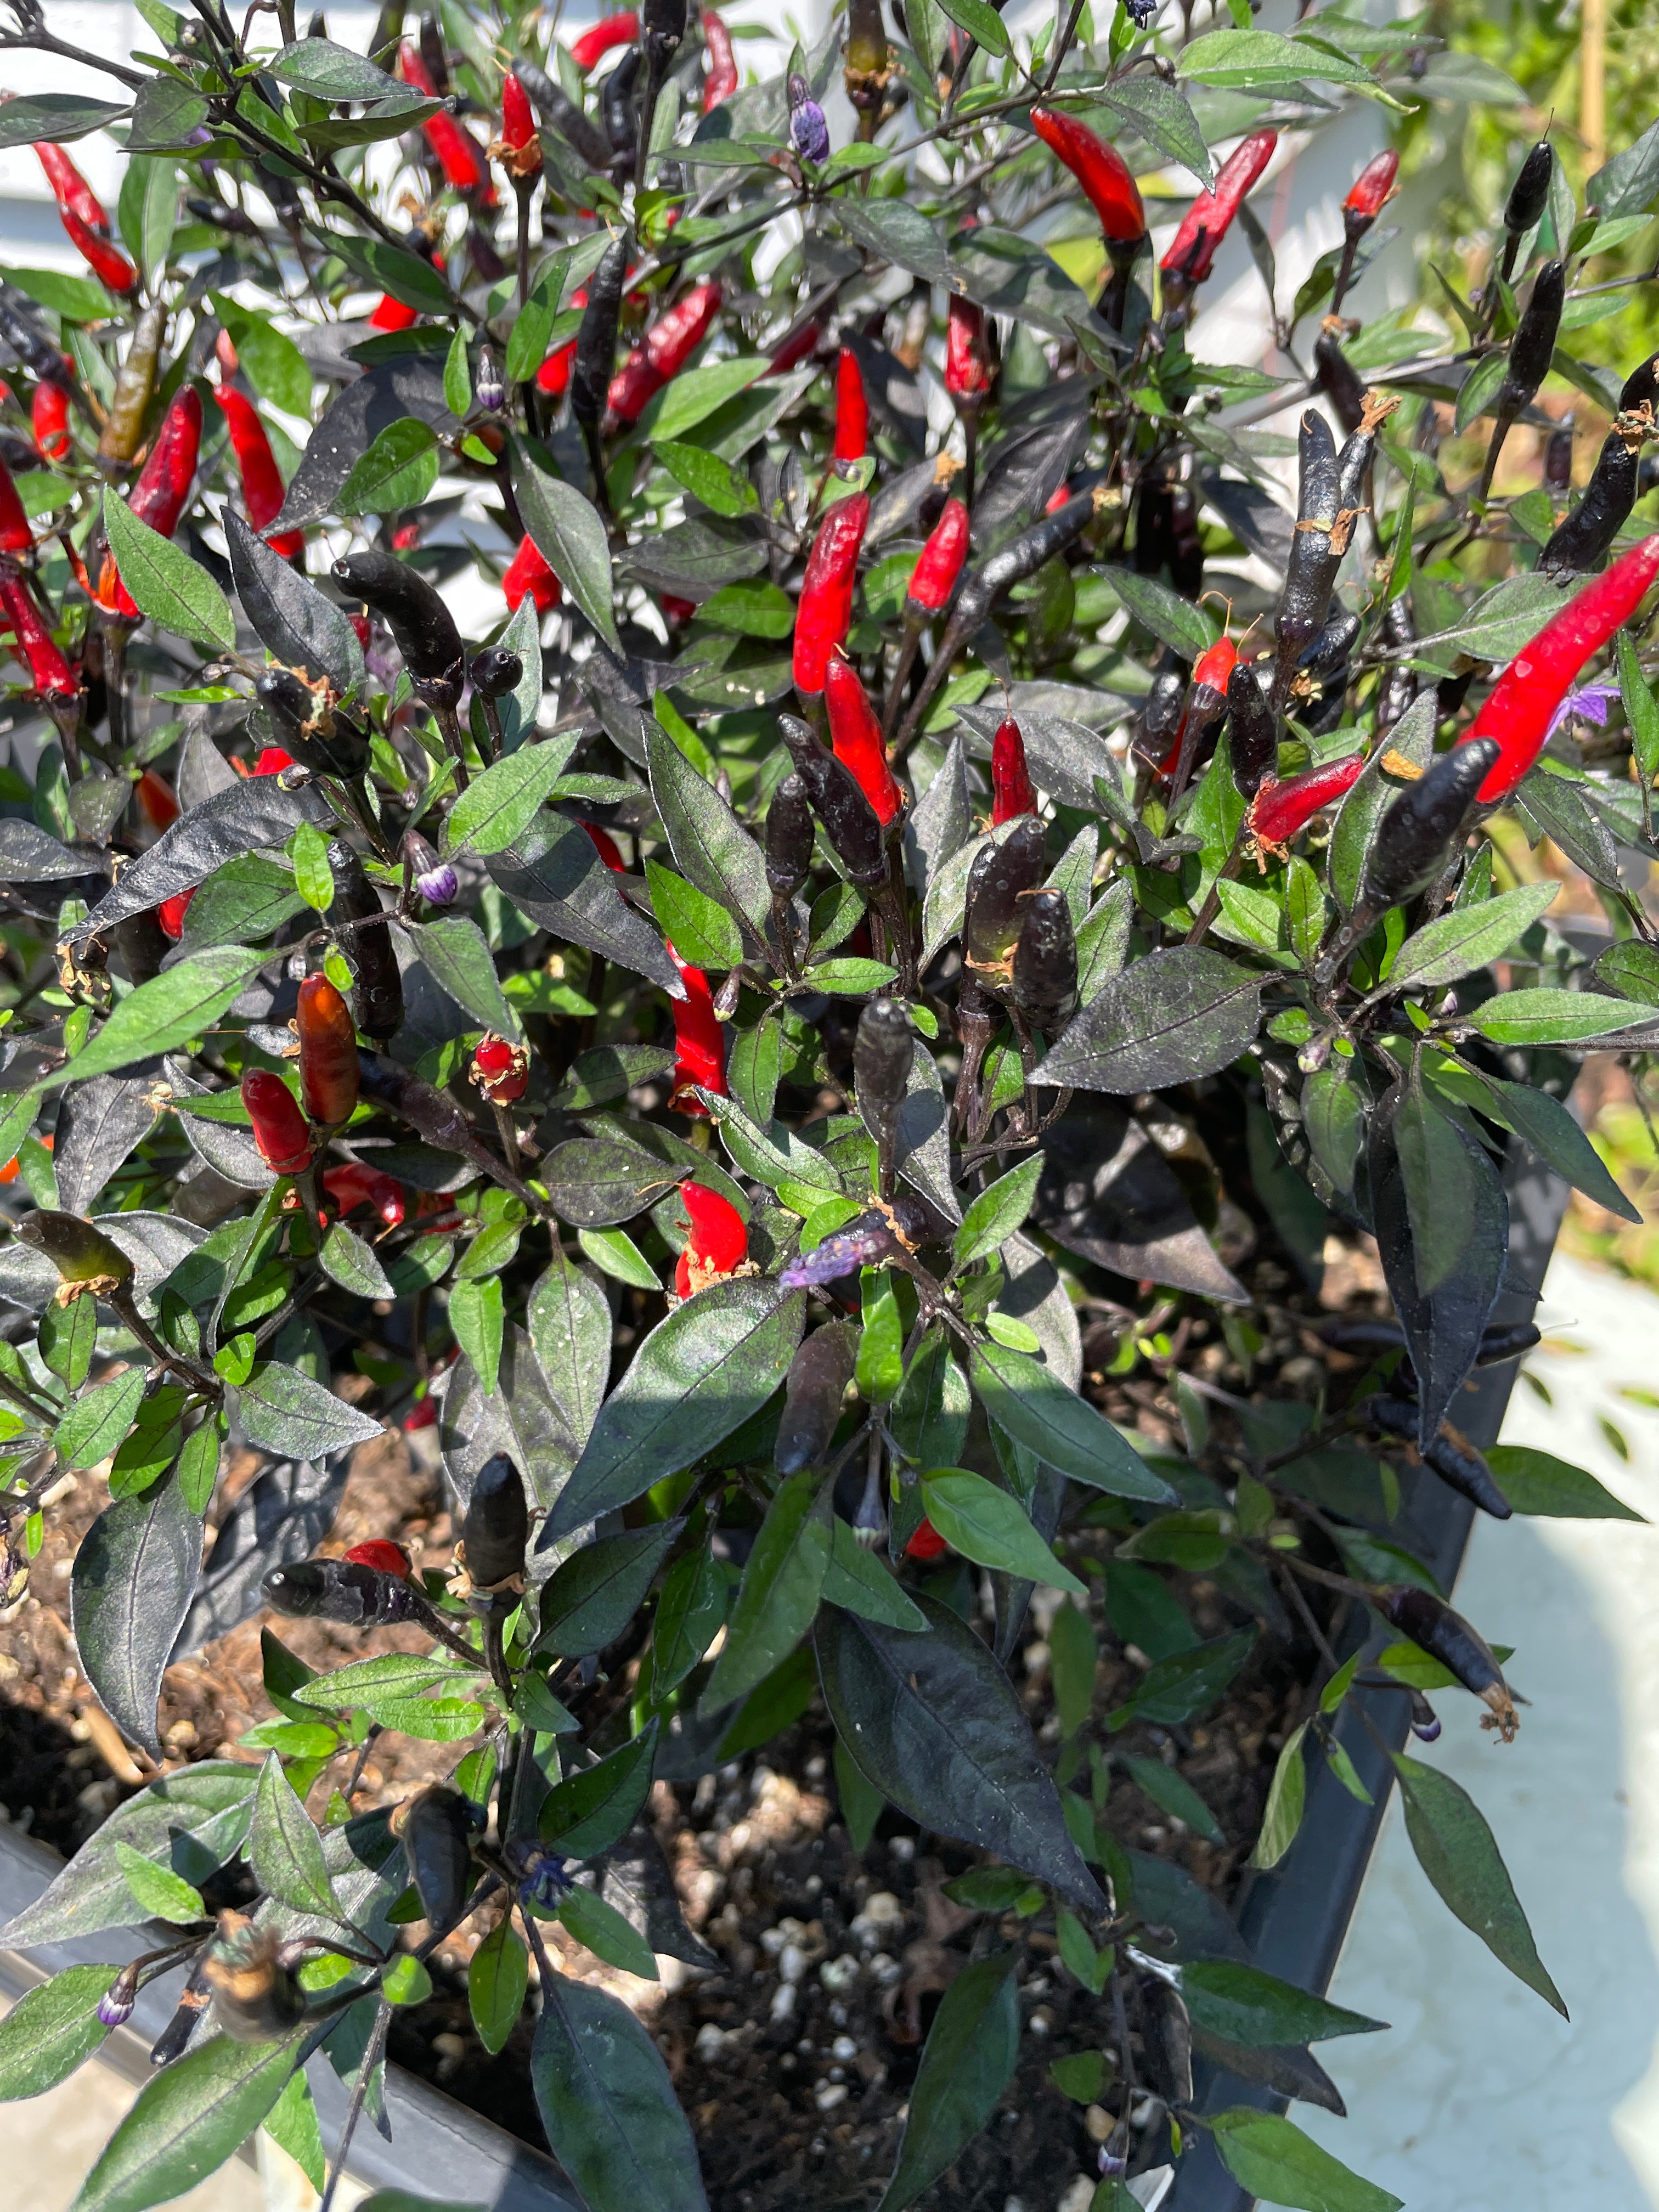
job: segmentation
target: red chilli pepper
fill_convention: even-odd
[[[1370,227],[1394,192],[1400,158],[1397,150],[1390,149],[1375,157],[1361,171],[1343,203],[1346,226]]]
[[[1194,665],[1193,681],[1194,691],[1207,686],[1224,697],[1237,656],[1237,647],[1230,639],[1224,636],[1201,656]]]
[[[474,1051],[471,1079],[492,1103],[504,1105],[514,1103],[523,1097],[528,1084],[529,1055],[526,1049],[499,1036],[487,1036]]]
[[[272,1073],[255,1069],[242,1076],[240,1094],[251,1116],[255,1145],[265,1164],[280,1175],[297,1175],[310,1164],[312,1154],[310,1134],[301,1109],[284,1084]]]
[[[578,341],[574,338],[548,356],[537,374],[536,381],[538,389],[556,398],[562,397],[568,386]],[[570,303],[572,308],[586,307],[587,301],[587,288],[582,285],[573,294]]]
[[[713,9],[703,9],[701,18],[708,65],[703,88],[702,111],[706,114],[720,106],[738,88],[738,76],[731,35],[720,15]]]
[[[584,821],[580,825],[604,865],[613,872],[626,873],[626,865],[615,842],[603,828]]]
[[[196,892],[194,886],[161,902],[156,911],[161,927],[171,941],[178,942],[183,935],[187,911]]]
[[[254,530],[263,532],[279,514],[285,495],[285,488],[262,420],[249,397],[234,387],[219,387],[213,395],[227,418],[230,439],[240,474],[244,502],[248,521]],[[293,558],[305,545],[302,532],[285,532],[269,542],[282,558]]]
[[[1287,844],[1320,811],[1340,799],[1356,782],[1364,765],[1364,756],[1357,754],[1306,770],[1282,781],[1268,779],[1260,787],[1251,803],[1248,818],[1249,828],[1261,844],[1268,846]]]
[[[150,826],[159,831],[167,829],[179,816],[181,811],[172,785],[153,769],[146,769],[140,778],[137,788],[137,795],[141,810]]]
[[[954,294],[950,300],[946,348],[945,388],[954,401],[976,403],[991,389],[991,364],[986,341],[983,308]]]
[[[176,394],[128,501],[134,514],[161,535],[170,538],[177,527],[194,483],[202,435],[203,413],[201,398],[194,385],[186,385]]]
[[[26,552],[33,547],[33,533],[12,477],[3,461],[0,459],[0,552],[13,553]]]
[[[394,299],[389,295],[384,295],[368,319],[372,327],[383,331],[394,332],[412,327],[419,319],[417,311]]]
[[[300,1043],[300,1073],[301,1092],[307,1113],[313,1122],[328,1127],[348,1121],[357,1103],[359,1084],[356,1035],[351,1012],[343,997],[325,975],[307,976],[299,986],[296,1024]]]
[[[845,641],[850,623],[857,565],[870,511],[868,495],[856,494],[839,501],[829,512],[820,527],[808,558],[794,629],[793,665],[793,681],[799,691],[807,696],[823,691],[830,653]]]
[[[1071,116],[1037,106],[1030,112],[1032,128],[1063,165],[1075,175],[1096,211],[1107,241],[1125,246],[1136,244],[1144,234],[1146,228],[1141,197],[1130,170],[1117,149]]]
[[[411,1555],[400,1545],[389,1540],[370,1539],[353,1547],[343,1554],[345,1562],[368,1566],[376,1571],[409,1580],[412,1569]],[[328,1187],[333,1176],[350,1170],[332,1170],[324,1177],[325,1187]]]
[[[697,611],[696,603],[671,593],[665,592],[660,595],[660,607],[666,621],[679,624],[684,624],[693,619]]]
[[[711,988],[703,970],[682,961],[671,943],[667,948],[679,973],[686,993],[684,1000],[670,1000],[676,1030],[676,1057],[669,1104],[672,1109],[692,1116],[706,1116],[707,1109],[691,1093],[699,1086],[723,1097],[728,1095],[725,1069],[726,1035],[714,1007]]]
[[[579,70],[589,72],[604,55],[618,46],[631,46],[638,41],[641,23],[637,11],[628,9],[602,19],[575,41],[568,51]]]
[[[279,774],[294,765],[292,758],[282,747],[269,744],[262,750],[249,773],[256,777]]]
[[[949,1548],[928,1518],[924,1517],[906,1547],[906,1556],[924,1563],[929,1562],[938,1558]]]
[[[422,133],[447,185],[464,193],[477,192],[484,206],[495,204],[485,155],[475,139],[447,112],[430,117],[422,126]],[[439,97],[434,81],[417,50],[406,43],[402,49],[401,72],[404,81],[430,99]]]
[[[823,325],[813,320],[781,342],[768,358],[769,365],[764,372],[763,380],[781,374],[798,366],[815,351],[823,336]]]
[[[690,1226],[689,1238],[677,1261],[673,1288],[682,1300],[733,1274],[748,1256],[747,1226],[734,1206],[721,1194],[694,1182],[683,1183],[679,1195]]]
[[[106,240],[112,234],[109,221],[103,206],[63,147],[51,142],[37,142],[34,149],[50,184],[59,209],[73,213],[82,223]]]
[[[1475,720],[1456,742],[1462,744],[1482,738],[1497,740],[1500,755],[1477,793],[1480,803],[1489,805],[1510,797],[1540,756],[1555,711],[1587,662],[1632,616],[1659,575],[1659,533],[1635,545],[1577,595],[1528,643],[1500,675]]]
[[[502,590],[509,609],[515,611],[526,595],[532,597],[538,613],[544,615],[561,602],[562,592],[560,580],[531,538],[526,535],[503,577]]]
[[[949,603],[968,556],[970,523],[967,508],[960,499],[948,498],[914,568],[908,593],[907,610],[935,616]]]
[[[868,449],[868,407],[861,371],[854,352],[842,345],[838,356],[836,381],[836,398],[833,457],[839,461],[856,461],[865,458]]]
[[[35,445],[42,459],[51,464],[67,459],[70,447],[69,430],[70,396],[67,386],[53,380],[43,380],[36,385],[32,400],[31,420]]]
[[[1022,733],[1016,720],[1010,716],[1000,724],[994,737],[992,752],[993,806],[992,823],[994,828],[1023,815],[1036,815],[1037,809],[1036,794],[1030,780]]]
[[[541,171],[544,159],[529,98],[518,76],[510,70],[503,79],[501,143],[507,167],[516,178],[531,177]]]
[[[326,1170],[321,1178],[324,1190],[335,1200],[343,1215],[361,1206],[368,1206],[387,1226],[399,1226],[406,1216],[406,1201],[404,1188],[394,1177],[356,1162]]]
[[[1213,192],[1201,192],[1194,200],[1159,264],[1166,277],[1192,288],[1209,276],[1214,255],[1248,193],[1269,162],[1277,144],[1277,131],[1269,130],[1248,136],[1220,167]]]
[[[889,767],[880,722],[850,661],[837,651],[830,657],[825,672],[824,691],[832,746],[836,757],[853,775],[884,828],[903,811],[903,795]]]
[[[124,296],[135,289],[138,282],[137,272],[127,258],[109,241],[100,237],[67,208],[60,207],[60,215],[64,228],[90,268],[109,290]]]
[[[0,579],[0,604],[15,632],[17,647],[27,664],[34,690],[46,696],[74,698],[80,688],[76,672],[56,642],[24,577],[15,574]]]
[[[653,394],[678,374],[706,335],[721,304],[722,287],[712,279],[697,284],[652,325],[611,380],[607,392],[608,413],[617,424],[635,422]]]

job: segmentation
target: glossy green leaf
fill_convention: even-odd
[[[662,2057],[644,2026],[619,1999],[597,1987],[555,1974],[546,1977],[530,2063],[532,2084],[550,2146],[592,2212],[708,2212],[695,2144]]]
[[[970,1470],[947,1468],[928,1472],[922,1483],[927,1515],[938,1532],[954,1550],[983,1565],[1086,1596],[1086,1585],[1057,1559],[1033,1526],[1025,1510],[1012,1495]]]
[[[1455,1917],[1478,1936],[1504,1966],[1565,2017],[1566,2008],[1537,1954],[1531,1931],[1487,1823],[1460,1784],[1441,1771],[1397,1753],[1393,1755],[1403,1798],[1407,1834],[1420,1865]]]
[[[1401,2212],[1401,2200],[1357,2175],[1283,2116],[1242,2106],[1217,2114],[1208,2121],[1224,2165],[1247,2191],[1272,2203],[1298,2209],[1298,2212]]]
[[[978,1960],[963,1969],[945,1992],[934,2018],[908,2101],[908,2112],[895,2169],[877,2212],[901,2212],[948,2168],[989,2119],[1013,2071],[1019,2047],[1020,2018],[1011,1952]]]
[[[115,1977],[113,1966],[94,1964],[70,1967],[27,1991],[0,2021],[0,2102],[15,2101],[41,2094],[65,2079],[100,2047],[109,2032],[97,2017],[97,2007]]]
[[[73,2212],[143,2212],[186,2192],[224,2163],[273,2108],[295,2065],[301,2038],[296,2034],[280,2043],[237,2043],[220,2034],[201,2042],[145,2083],[82,2185]]]
[[[1146,1466],[1117,1430],[1048,1369],[1023,1352],[994,1344],[976,1346],[972,1353],[971,1378],[974,1390],[997,1425],[1055,1470],[1094,1488],[1160,1504],[1176,1504],[1175,1493]]]
[[[786,1478],[771,1500],[747,1564],[723,1647],[702,1699],[702,1709],[713,1712],[745,1695],[775,1668],[809,1631],[817,1609],[831,1552],[832,1488],[817,1471],[808,1469]]]
[[[478,1946],[469,1963],[467,1978],[469,2004],[473,2025],[485,2050],[493,2057],[502,2050],[522,2013],[528,1980],[528,1953],[513,1926],[511,1914],[504,1914]]]
[[[196,561],[138,518],[117,492],[106,488],[104,495],[105,529],[123,584],[141,611],[162,628],[190,639],[202,640],[228,648],[234,641],[234,624],[229,606],[218,586]]]

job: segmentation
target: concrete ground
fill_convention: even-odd
[[[1436,1700],[1444,1725],[1439,1743],[1411,1748],[1468,1788],[1490,1821],[1545,1962],[1572,2016],[1565,2022],[1450,1917],[1419,1871],[1394,1799],[1330,1995],[1339,2002],[1393,2024],[1389,2033],[1325,2044],[1319,2053],[1348,2101],[1346,2122],[1299,2106],[1295,2118],[1335,2154],[1418,2212],[1559,2212],[1565,2206],[1637,2212],[1659,2203],[1659,1528],[1624,1522],[1514,1521],[1502,1525],[1480,1516],[1455,1601],[1490,1640],[1515,1645],[1507,1675],[1530,1700],[1517,1741],[1506,1749],[1479,1728],[1472,1699],[1453,1692]],[[1536,1447],[1589,1469],[1621,1500],[1659,1522],[1659,1304],[1648,1291],[1557,1255],[1540,1315],[1547,1344],[1527,1364],[1550,1399],[1518,1382],[1503,1440]]]

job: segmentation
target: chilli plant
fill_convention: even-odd
[[[422,2002],[434,1948],[478,1915],[469,1989],[478,2037],[499,2051],[537,1984],[532,2074],[549,2142],[593,2212],[704,2204],[689,2124],[651,2035],[617,1996],[556,1966],[543,1926],[643,1977],[678,1924],[647,1795],[762,1746],[822,1698],[854,1844],[888,1806],[984,1861],[956,1881],[975,1954],[939,2005],[883,2205],[908,2204],[962,2151],[1011,2078],[1030,1942],[1096,1996],[1102,2208],[1204,2136],[1244,2187],[1287,2206],[1393,2206],[1273,2108],[1194,2096],[1192,2049],[1278,2094],[1334,2099],[1309,2043],[1377,2026],[1240,1962],[1102,1817],[1125,1777],[1201,1833],[1214,1815],[1157,1753],[1299,1623],[1315,1691],[1273,1772],[1254,1863],[1285,1857],[1318,1760],[1364,1792],[1334,1726],[1461,1684],[1506,1744],[1518,1717],[1498,1657],[1437,1592],[1399,1500],[1445,1486],[1490,1514],[1621,1512],[1589,1476],[1534,1451],[1478,1451],[1455,1424],[1468,1378],[1536,1339],[1492,1316],[1506,1285],[1507,1166],[1534,1153],[1612,1211],[1630,1211],[1561,1098],[1585,1044],[1638,1055],[1659,1014],[1659,943],[1626,876],[1651,859],[1659,724],[1643,645],[1659,541],[1635,528],[1655,367],[1595,360],[1599,259],[1640,231],[1659,185],[1659,125],[1574,195],[1546,142],[1516,167],[1476,291],[1363,325],[1351,289],[1382,239],[1396,157],[1357,164],[1341,239],[1286,300],[1251,193],[1333,118],[1389,118],[1465,85],[1431,39],[1323,5],[1283,33],[1066,6],[1029,40],[976,0],[904,0],[902,39],[866,0],[771,81],[743,84],[727,27],[662,0],[551,47],[532,11],[383,12],[367,55],[275,11],[138,1],[155,51],[90,63],[122,92],[9,100],[0,143],[37,150],[87,274],[8,270],[0,286],[0,597],[9,635],[0,1128],[12,1233],[0,1253],[0,1590],[18,1600],[69,1473],[108,1483],[67,1585],[79,1666],[150,1774],[3,1938],[20,1947],[141,1929],[33,1991],[0,2029],[0,2094],[35,2094],[93,2055],[152,1978],[185,1975],[156,2070],[84,2183],[82,2212],[165,2202],[264,2125],[321,2176],[312,2052],[372,2101],[393,2008]],[[1364,1320],[1318,1399],[1243,1395],[1265,1339],[1208,1228],[1243,1218],[1311,1274],[1330,1234],[1374,1237],[1396,1321]],[[1449,1909],[1548,2002],[1560,2003],[1480,1814],[1431,1764],[1395,1756],[1412,1843]],[[448,1569],[421,1568],[388,1531],[338,1557],[325,1539],[354,1446],[433,1423],[460,1537]],[[164,1668],[263,1607],[266,1720],[226,1759],[167,1759],[157,1723]],[[1230,232],[1266,289],[1271,371],[1202,360],[1204,285]],[[455,1747],[453,1772],[392,1808],[354,1802],[378,1731]],[[1059,1708],[1045,1757],[1004,1668],[1042,1585]],[[1602,912],[1568,931],[1522,850],[1547,836],[1590,879]],[[323,1674],[283,1644],[293,1619],[406,1632]],[[1547,406],[1571,386],[1608,425],[1582,489]],[[1146,1663],[1123,1702],[1091,1709],[1101,1588],[1109,1630]],[[113,224],[63,145],[100,131],[126,155]],[[1176,1412],[1161,1444],[1105,1417],[1116,1382]],[[66,54],[35,0],[11,0],[3,45]],[[1176,1572],[1203,1575],[1229,1626],[1200,1642]],[[233,1444],[264,1469],[227,1504],[218,1478]]]

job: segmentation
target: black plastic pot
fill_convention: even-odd
[[[1296,1840],[1275,1869],[1251,1875],[1237,1905],[1237,1926],[1255,1966],[1302,1988],[1323,1995],[1334,1971],[1387,1805],[1395,1771],[1352,1708],[1360,1697],[1378,1734],[1392,1750],[1402,1748],[1409,1731],[1407,1701],[1395,1693],[1358,1692],[1349,1697],[1334,1731],[1373,1798],[1369,1807],[1357,1802],[1323,1759],[1310,1760],[1305,1814]],[[1568,1190],[1559,1179],[1528,1159],[1505,1173],[1511,1213],[1508,1281],[1492,1312],[1493,1324],[1524,1323],[1532,1317],[1565,1205]],[[1476,1509],[1420,1467],[1402,1476],[1402,1506],[1420,1555],[1431,1565],[1442,1589],[1450,1591],[1468,1543]],[[1182,2159],[1160,2212],[1248,2212],[1257,2201],[1225,2171],[1209,2136],[1200,2134]],[[1482,1370],[1460,1403],[1456,1424],[1482,1449],[1497,1442],[1517,1370],[1515,1364]],[[1242,2105],[1283,2112],[1285,2100],[1214,2068],[1195,2068],[1196,2109],[1214,2112]],[[1389,1638],[1356,1607],[1336,1654],[1341,1661],[1369,1642],[1379,1650]]]

